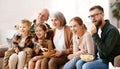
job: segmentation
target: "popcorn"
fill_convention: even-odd
[[[88,54],[84,54],[86,55],[80,55],[81,60],[88,62],[93,61],[94,57],[95,56]]]

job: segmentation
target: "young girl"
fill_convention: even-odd
[[[24,19],[24,20],[21,21],[19,28],[19,33],[13,37],[12,44],[12,48],[11,48],[7,51],[5,52],[4,63],[4,69],[24,69],[22,68],[27,67],[28,60],[29,61],[32,57],[32,49],[31,49],[33,45],[32,42],[30,32],[30,28],[31,24],[30,26],[31,22],[29,21]]]
[[[37,24],[36,27],[35,31],[36,35],[36,38],[33,40],[35,41],[33,41],[35,46],[34,47],[34,53],[35,51],[34,55],[36,55],[30,60],[28,68],[31,69],[41,69],[41,63],[43,58],[44,58],[42,54],[43,51],[49,51],[53,49],[53,46],[52,41],[45,38],[46,33],[47,29],[45,25],[43,24]]]
[[[79,69],[77,68],[81,69],[83,69],[79,67],[82,66],[82,65],[84,62],[82,64],[78,63],[82,61],[78,61],[80,60],[80,55],[83,54],[90,54],[94,55],[94,43],[92,39],[92,37],[89,32],[88,33],[85,24],[84,26],[82,19],[79,17],[75,17],[71,19],[70,24],[71,30],[73,34],[73,54],[68,55],[68,59],[70,59],[70,61],[65,64],[63,68],[64,69],[77,69],[75,68]],[[77,67],[76,66],[77,64]]]

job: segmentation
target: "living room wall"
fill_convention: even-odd
[[[65,16],[67,20],[67,21],[69,25],[69,21],[72,17],[76,16],[80,16],[83,20],[86,25],[87,25],[88,29],[90,28],[90,24],[91,24],[90,20],[88,18],[89,13],[88,11],[91,6],[96,5],[102,5],[100,6],[104,7],[105,11],[105,19],[110,19],[110,15],[109,8],[110,10],[109,6],[110,0],[0,0],[0,24],[1,22],[0,29],[0,44],[4,44],[5,45],[7,44],[6,39],[7,38],[11,38],[12,36],[15,32],[14,25],[18,24],[18,22],[19,24],[21,19],[29,19],[31,21],[37,17],[37,15],[38,11],[42,8],[47,8],[51,11],[49,12],[57,11],[61,11]],[[50,25],[52,24],[50,23],[49,23]]]

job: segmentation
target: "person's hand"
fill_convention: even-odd
[[[35,52],[36,55],[39,54],[39,49],[37,48],[36,47]]]
[[[17,48],[15,48],[15,52],[18,54],[19,53],[19,49]]]
[[[42,48],[40,49],[44,52],[48,51],[48,49],[46,48]]]
[[[79,56],[87,53],[87,51],[86,50],[83,50],[79,51],[75,54]]]
[[[76,56],[73,54],[71,54],[66,57],[69,59],[69,60],[73,58],[74,57]]]
[[[43,58],[43,56],[36,56],[32,58],[32,61],[36,61]]]
[[[91,33],[92,35],[96,33],[97,33],[97,29],[95,25],[93,24],[91,29]]]
[[[82,51],[74,52],[74,56],[79,56],[87,53],[87,51],[85,50],[80,50]]]
[[[58,57],[62,55],[62,51],[55,50],[57,52],[51,56],[55,57]]]

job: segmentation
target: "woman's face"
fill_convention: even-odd
[[[57,28],[61,27],[61,24],[59,20],[53,17],[51,17],[51,21],[54,27]]]
[[[42,28],[38,27],[37,26],[35,32],[37,37],[40,39],[45,37],[45,32]]]
[[[30,29],[28,25],[24,23],[21,23],[19,27],[20,34],[24,34],[23,35],[28,33]]]
[[[70,28],[73,34],[74,35],[78,35],[82,30],[82,26],[81,26],[76,22],[78,21],[74,21],[74,20],[70,22]]]

